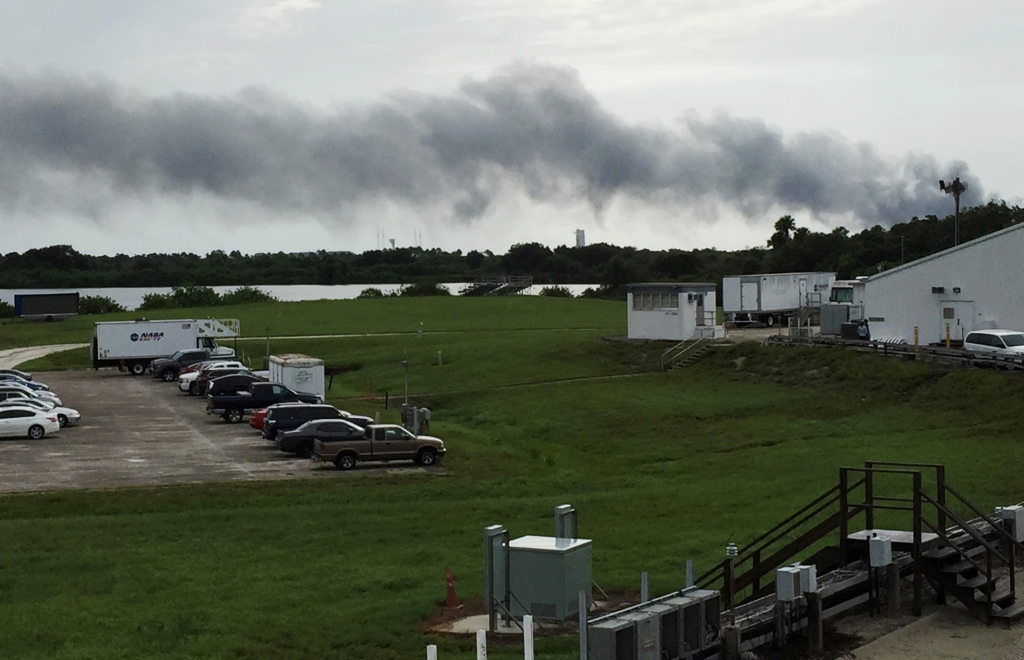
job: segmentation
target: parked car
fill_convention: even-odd
[[[266,382],[266,378],[257,372],[252,372],[246,371],[228,375],[222,375],[211,379],[205,388],[205,393],[217,396],[223,394],[227,394],[248,391],[249,387],[254,383]]]
[[[154,377],[161,379],[166,382],[174,382],[178,377],[181,370],[190,365],[211,359],[212,353],[211,349],[190,349],[178,351],[167,358],[158,358],[151,361],[149,366]]]
[[[7,382],[5,383],[0,383],[0,394],[5,394],[20,393],[25,395],[29,398],[36,398],[52,402],[56,405],[62,405],[61,399],[51,392],[42,390],[36,391],[15,383]],[[2,398],[10,398],[8,395]]]
[[[198,395],[198,391],[194,385],[204,371],[220,368],[227,368],[236,367],[242,369],[246,368],[240,362],[235,360],[229,361],[218,360],[220,361],[206,361],[192,365],[182,370],[178,376],[179,389],[184,392],[194,395]]]
[[[250,377],[250,381],[242,387],[237,388],[235,391],[246,391],[252,382],[266,381],[268,379],[262,377],[245,367],[234,367],[230,368],[217,368],[201,371],[195,382],[196,395],[205,395],[209,389],[209,385],[213,380],[225,377],[238,375]]]
[[[317,405],[298,405],[274,406],[269,409],[263,423],[262,430],[262,436],[268,440],[275,440],[278,433],[294,430],[306,422],[317,419],[323,420],[336,419],[343,419],[362,428],[373,423],[373,419],[368,417],[355,415],[326,404]]]
[[[216,395],[207,394],[207,414],[213,414],[221,416],[230,423],[236,423],[241,422],[245,415],[258,408],[265,408],[277,403],[289,401],[298,401],[306,403],[322,403],[321,395],[296,392],[279,383],[253,383],[250,387],[248,392],[232,394]]]
[[[974,331],[968,334],[964,341],[964,349],[975,356],[994,357],[1024,358],[1024,334],[1020,331],[997,329]]]
[[[260,408],[252,411],[250,414],[249,426],[255,429],[262,431],[263,423],[268,412],[268,408]]]
[[[18,398],[0,401],[0,409],[22,406],[28,406],[33,408],[42,412],[49,412],[57,416],[60,427],[73,426],[81,421],[81,416],[80,412],[74,409],[62,406],[57,406],[39,399]]]
[[[33,374],[16,369],[0,369],[0,374],[6,374],[15,375],[20,377],[28,381],[33,380]]]
[[[293,430],[280,432],[275,439],[275,445],[282,451],[307,457],[312,454],[315,441],[319,439],[328,442],[361,438],[365,436],[365,429],[355,424],[342,419],[316,419],[302,424]]]
[[[50,389],[48,385],[40,382],[24,379],[23,377],[12,374],[0,374],[0,383],[14,383],[22,385],[36,391],[41,390],[47,391]]]
[[[48,433],[57,433],[60,429],[58,418],[50,412],[41,411],[28,406],[11,406],[0,409],[0,437],[27,437],[31,439],[41,439]]]
[[[411,460],[423,466],[434,465],[447,452],[443,442],[438,438],[430,436],[417,436],[400,426],[394,425],[371,425],[365,429],[363,436],[332,439],[318,437],[314,440],[313,455],[314,460],[333,463],[340,469],[346,470],[351,469],[360,461],[374,461]]]

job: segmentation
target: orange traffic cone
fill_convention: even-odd
[[[450,566],[446,566],[446,608],[451,609],[457,609],[461,607],[457,598],[454,581],[450,568]]]

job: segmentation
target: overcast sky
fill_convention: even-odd
[[[763,246],[777,217],[788,213],[813,230],[886,224],[953,209],[937,182],[957,175],[969,184],[969,205],[995,197],[1018,203],[1024,191],[1024,46],[1024,15],[1019,0],[674,0],[566,0],[558,3],[517,0],[165,0],[10,0],[0,4],[0,253],[66,242],[87,253],[372,250],[384,239],[430,247],[505,250],[513,243],[572,244],[574,229],[585,229],[588,241],[661,248]]]

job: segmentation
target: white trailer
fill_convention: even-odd
[[[759,274],[723,277],[723,310],[727,320],[737,325],[760,323],[771,326],[798,314],[801,309],[820,307],[823,301],[828,300],[832,284],[835,280],[835,272],[805,272],[793,273]]]
[[[282,384],[297,392],[316,394],[323,398],[325,394],[325,374],[324,361],[320,359],[301,354],[270,355],[268,362],[270,377],[270,382]]]
[[[133,321],[111,322],[95,322],[92,349],[93,368],[108,367],[118,367],[126,369],[137,375],[144,373],[152,360],[171,356],[179,350],[208,349],[213,357],[234,355],[234,350],[219,347],[215,341],[219,338],[237,337],[240,333],[240,322],[236,319],[197,319],[151,320],[140,319]]]

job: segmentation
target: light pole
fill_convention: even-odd
[[[939,183],[940,190],[953,196],[955,205],[955,213],[954,217],[955,225],[955,247],[959,242],[959,230],[958,232],[959,223],[960,195],[968,189],[968,185],[964,184],[957,177],[947,185],[942,179]]]
[[[407,349],[404,353],[404,358],[403,363],[405,379],[405,390],[404,403],[408,405],[408,374],[409,368],[408,353]]]

